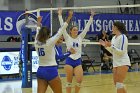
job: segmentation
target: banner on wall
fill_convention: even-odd
[[[19,61],[19,52],[0,52],[0,75],[3,74],[15,74],[19,73],[19,65],[18,67]],[[36,51],[32,51],[32,72],[37,72],[37,70],[39,65],[38,62],[39,64],[39,59],[37,54]]]
[[[93,22],[90,27],[90,29],[88,33],[89,34],[98,34],[103,30],[111,32],[112,30],[112,26],[115,21],[119,21],[124,23],[126,27],[126,29],[128,32],[128,34],[140,34],[140,15],[138,14],[133,15],[131,14],[96,14],[93,18]],[[74,25],[75,23],[78,27],[79,31],[83,31],[83,30],[85,26],[88,21],[90,14],[80,13],[74,13],[73,19],[72,20]]]
[[[112,31],[112,26],[115,20],[116,21],[120,21],[124,23],[129,34],[140,34],[140,15],[138,14],[105,14],[96,14],[94,17],[93,22],[90,27],[88,34],[99,34],[101,30],[110,31]],[[1,11],[0,14],[0,35],[18,35],[18,32],[20,32],[21,28],[25,26],[25,13],[22,11],[18,12],[14,11]],[[88,21],[90,14],[84,13],[74,13],[72,20],[72,22],[76,24],[78,26],[80,33],[84,28],[85,26]],[[43,16],[42,23],[42,25],[46,25],[46,26],[50,27],[50,13],[48,12],[41,12],[40,15]],[[35,25],[37,21],[36,22],[37,18],[36,14],[29,14],[29,18],[28,16],[29,21],[29,25]],[[36,29],[31,29],[34,30]]]
[[[19,35],[18,32],[20,32],[23,26],[24,28],[25,26],[25,21],[26,23],[25,16],[25,12],[21,11],[1,11],[0,14],[0,35]],[[48,12],[40,12],[40,14],[42,17],[42,25],[50,27],[50,13]],[[36,25],[37,23],[37,18],[36,14],[31,13],[27,15],[29,16],[28,17],[29,23],[27,24],[32,25]],[[35,30],[35,28],[31,29],[34,30]]]

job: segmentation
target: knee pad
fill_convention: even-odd
[[[116,82],[116,88],[119,89],[124,88],[124,84],[119,82]]]
[[[78,87],[81,87],[81,83],[76,83],[77,88]]]
[[[67,81],[66,87],[72,87],[72,83],[68,82]]]

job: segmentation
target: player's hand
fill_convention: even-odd
[[[110,42],[105,39],[105,43],[106,47],[111,47],[111,42]]]
[[[92,18],[95,14],[95,10],[93,9],[91,9],[91,16]]]
[[[40,16],[37,18],[37,22],[40,23],[41,23],[42,19],[42,16]]]
[[[68,14],[68,18],[70,18],[71,19],[73,15],[73,11],[71,10],[69,10]]]
[[[99,42],[101,45],[105,47],[106,45],[105,44],[105,40],[104,42],[101,38],[99,41]]]
[[[42,16],[39,16],[37,19],[37,26],[41,27]]]
[[[60,8],[58,8],[58,15],[62,15],[62,9]]]
[[[70,48],[69,51],[72,53],[70,54],[75,54],[76,52],[74,48]]]
[[[71,9],[68,13],[68,17],[66,21],[68,23],[69,23],[73,15],[73,11]]]
[[[108,40],[102,41],[104,40],[100,39],[99,42],[102,46],[106,47],[110,47],[111,46],[111,42],[107,41]]]

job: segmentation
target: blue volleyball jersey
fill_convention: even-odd
[[[60,61],[64,61],[71,53],[69,51],[65,53],[62,52],[62,46],[57,46],[56,44],[55,49],[56,55],[55,56],[57,64],[59,64]]]

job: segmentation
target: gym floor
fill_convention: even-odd
[[[84,78],[82,83],[82,87],[81,88],[80,93],[116,93],[116,89],[114,85],[113,84],[112,74],[111,72],[101,73],[99,72],[101,71],[97,71],[93,72],[90,68],[89,71],[89,72],[84,73]],[[35,79],[33,79],[33,84],[32,89],[21,89],[21,87],[22,81],[20,80],[8,81],[4,81],[0,82],[0,89],[1,89],[0,93],[37,93],[37,80]],[[139,93],[140,89],[140,72],[138,71],[134,71],[132,72],[128,72],[127,77],[124,83],[128,93]],[[63,93],[66,93],[65,88],[66,78],[64,72],[64,70],[63,69],[59,69],[59,71],[61,78],[63,86]],[[73,84],[72,93],[74,93],[75,78],[74,80],[73,78]],[[49,87],[48,90],[47,89],[46,93],[53,93]]]

